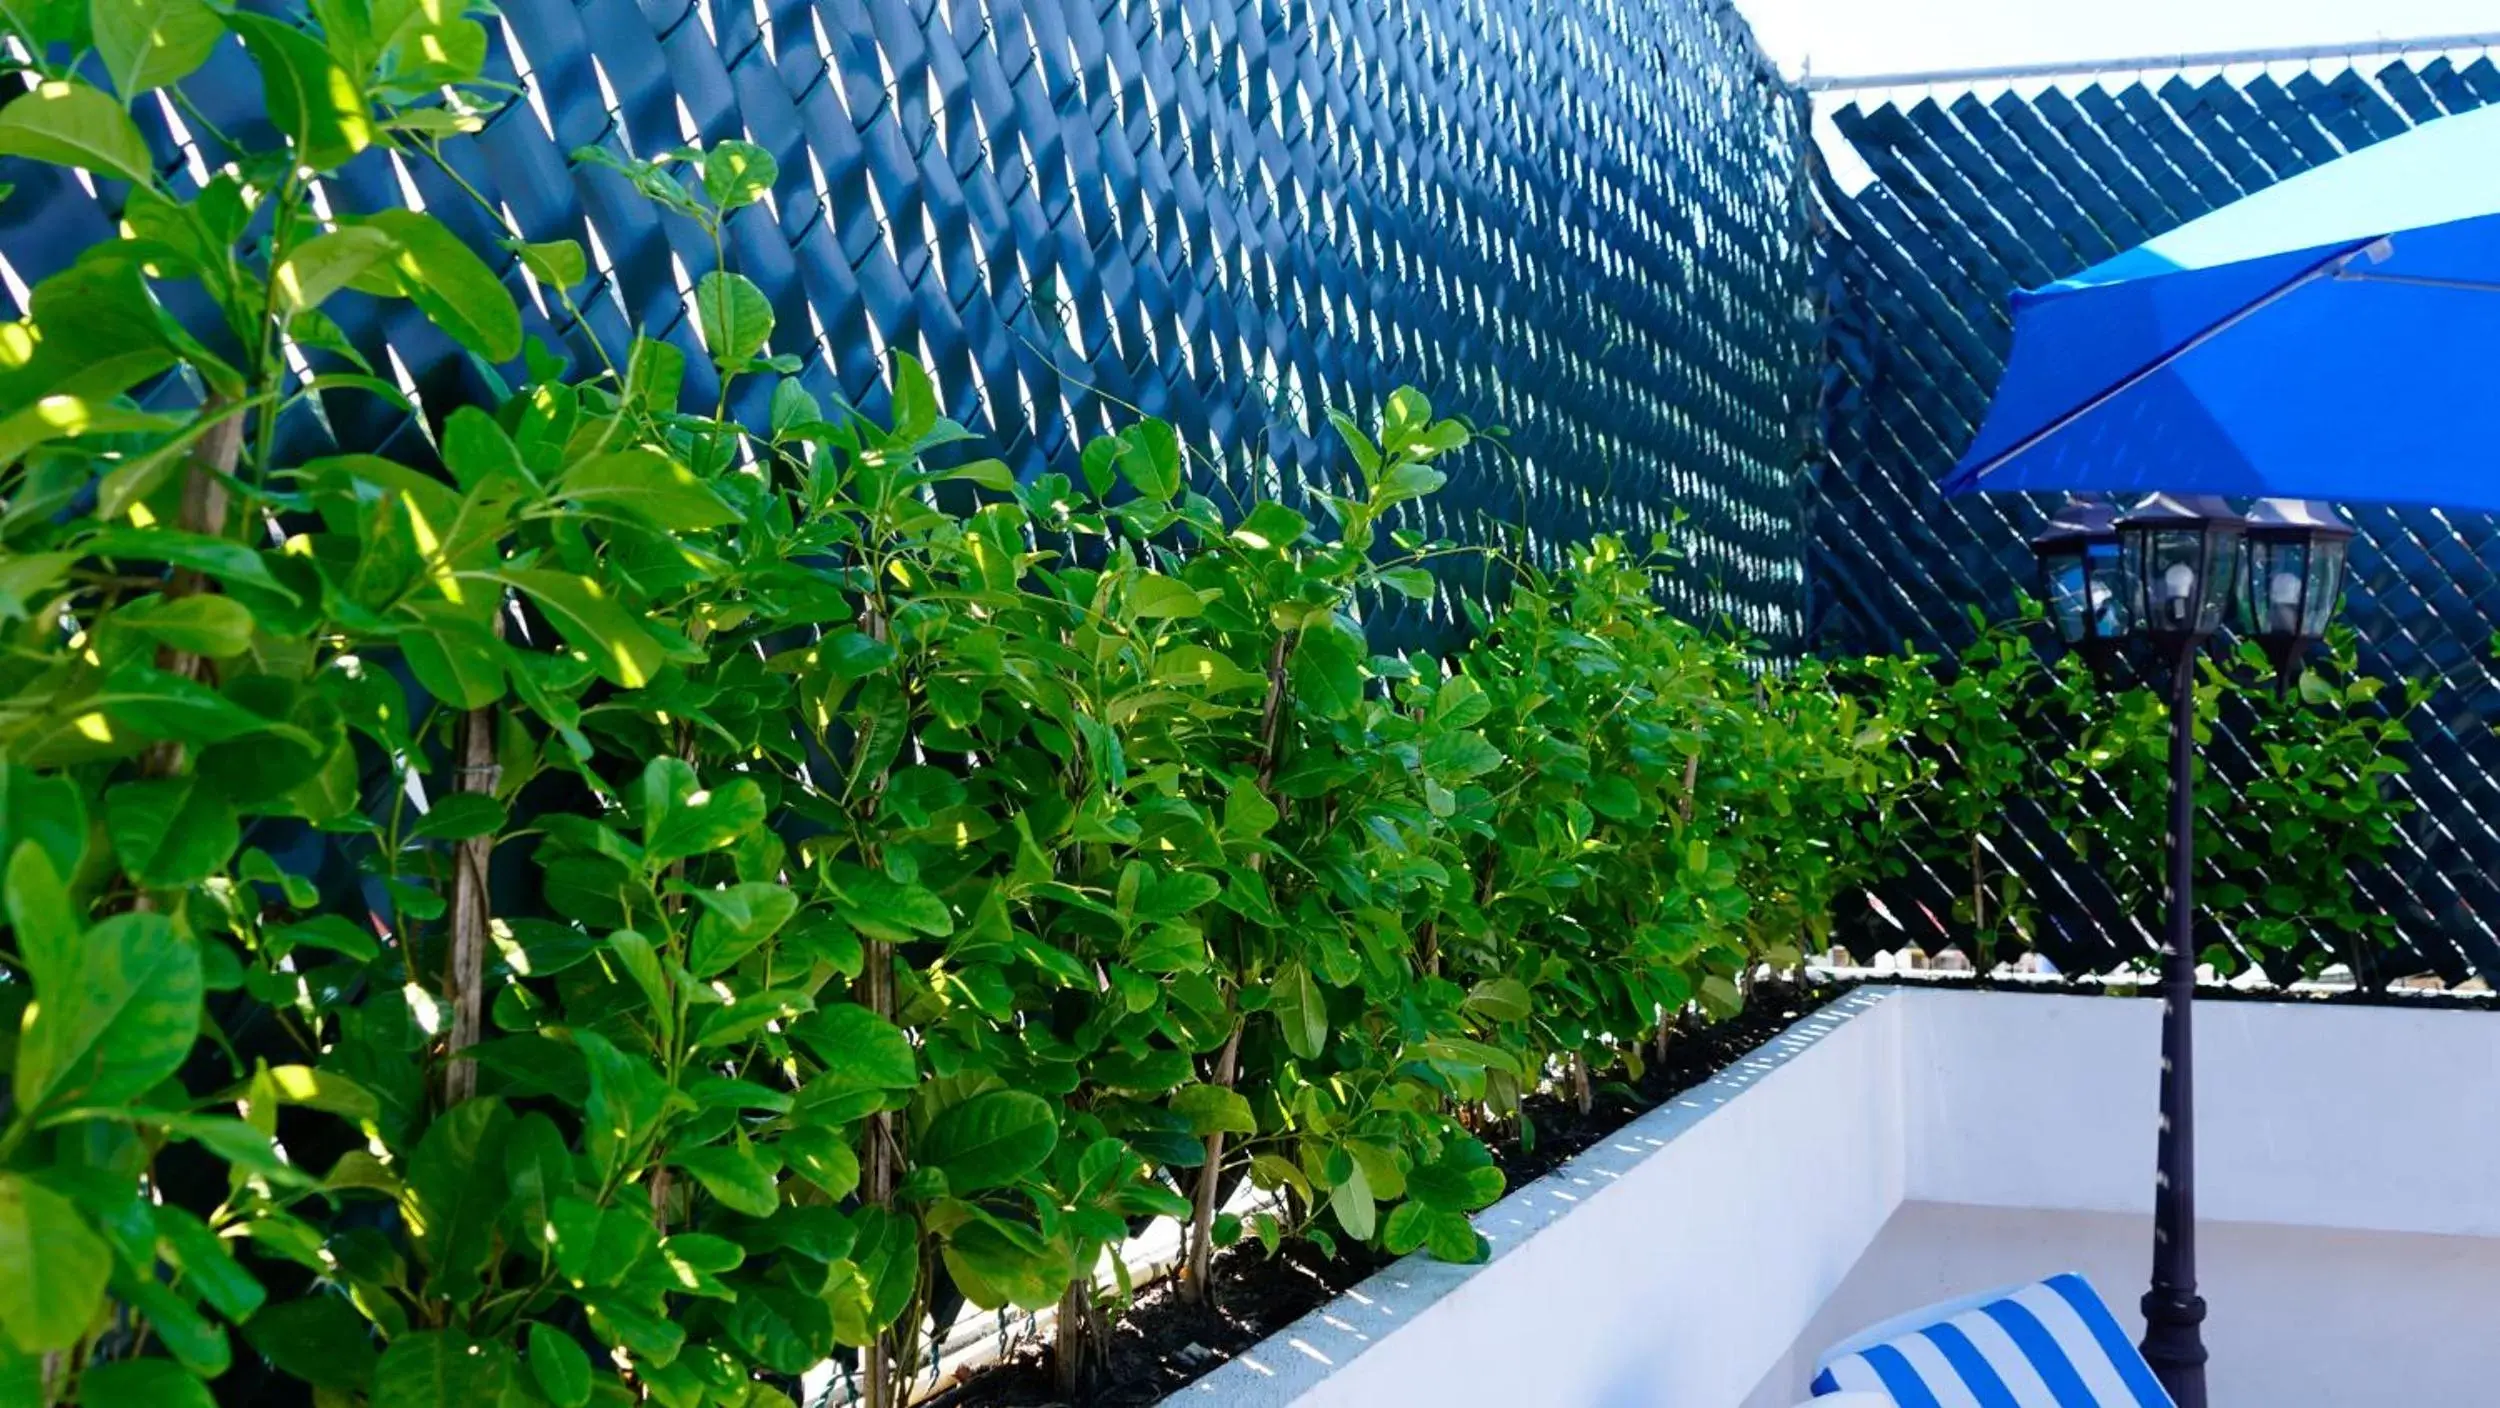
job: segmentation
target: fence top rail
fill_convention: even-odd
[[[1855,91],[2074,76],[2110,72],[2212,68],[2251,64],[2357,58],[2431,52],[2500,48],[2500,30],[2400,38],[2375,38],[2342,43],[2181,53],[2104,59],[1854,75],[1804,75],[1797,83],[1808,92]]]

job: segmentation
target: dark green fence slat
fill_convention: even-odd
[[[1809,624],[1826,649],[1953,648],[1969,631],[1952,609],[1976,599],[1999,611],[2032,568],[2024,540],[2041,508],[2014,497],[1939,500],[1933,486],[1973,432],[1971,414],[1946,414],[1996,379],[2003,340],[1997,309],[1970,302],[2006,284],[2059,276],[2255,189],[2438,115],[2500,101],[2500,68],[2435,59],[2364,75],[2159,80],[2157,86],[1958,98],[1949,106],[1835,114],[1835,123],[1878,179],[1853,195],[1821,183],[1831,366],[1824,377],[1825,459],[1812,480]],[[2397,919],[2400,943],[2392,953],[2356,956],[2367,973],[2500,977],[2500,696],[2490,643],[2500,619],[2500,524],[2485,516],[2362,506],[2345,609],[2373,672],[2433,676],[2440,690],[2416,719],[2400,793],[2419,803],[2388,866],[2354,878],[2361,898]],[[2015,807],[2001,848],[2042,905],[2042,950],[2069,968],[2147,953],[2151,939],[2091,866],[2078,863],[2036,810]],[[1951,893],[1923,866],[1881,904],[1904,928],[1870,920],[1876,942],[1945,942]],[[2206,755],[2227,776],[2264,766],[2227,720]]]

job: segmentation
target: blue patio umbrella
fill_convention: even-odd
[[[1943,484],[1947,492],[2029,490],[2165,491],[2500,509],[2500,106],[2440,119],[2289,178],[2064,280],[2015,296],[2013,353],[1979,436]]]

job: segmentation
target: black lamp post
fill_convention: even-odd
[[[2115,522],[2133,620],[2169,669],[2171,710],[2170,909],[2161,983],[2164,1002],[2153,1273],[2141,1305],[2148,1326],[2141,1350],[2179,1408],[2207,1408],[2201,1326],[2207,1309],[2195,1286],[2193,1007],[2197,954],[2194,939],[2193,868],[2194,803],[2193,783],[2196,656],[2221,624],[2238,572],[2244,520],[2220,498],[2154,494]]]
[[[2079,495],[2060,507],[2033,542],[2049,613],[2064,642],[2106,673],[2131,636],[2145,640],[2169,671],[2171,718],[2170,909],[2161,983],[2164,1005],[2153,1274],[2142,1307],[2148,1328],[2141,1349],[2178,1408],[2207,1408],[2201,1324],[2207,1312],[2195,1280],[2194,1153],[2192,1005],[2195,987],[2193,876],[2195,662],[2235,599],[2242,630],[2262,645],[2280,672],[2294,672],[2307,648],[2323,637],[2339,599],[2353,529],[2325,503],[2264,499],[2245,520],[2219,497],[2154,494],[2120,517],[2106,501]]]
[[[2239,595],[2240,629],[2262,646],[2284,682],[2296,681],[2307,647],[2322,638],[2340,597],[2353,529],[2330,504],[2307,500],[2265,499],[2251,509],[2245,532],[2248,566]]]

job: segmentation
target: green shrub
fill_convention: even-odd
[[[2362,672],[2352,631],[2337,627],[2320,653],[2287,689],[2253,642],[2211,655],[2199,663],[2195,800],[2199,914],[2237,940],[2240,948],[2207,940],[2200,957],[2226,973],[2241,967],[2241,949],[2265,964],[2278,982],[2313,975],[2327,963],[2344,962],[2366,983],[2384,977],[2375,955],[2394,941],[2396,920],[2358,892],[2352,876],[2384,867],[2418,801],[2390,783],[2408,768],[2399,750],[2411,739],[2405,719],[2430,699],[2427,679],[2391,681]],[[2165,911],[2170,728],[2167,700],[2149,688],[2108,691],[2076,662],[2064,669],[2040,706],[2065,747],[2042,749],[2055,822],[2078,856],[2097,864],[2125,906],[2157,933]]]
[[[310,180],[376,144],[424,161],[474,125],[484,34],[468,19],[317,5],[331,30],[148,0],[156,47],[97,32],[117,97],[61,69],[0,112],[0,149],[129,182],[125,229],[34,289],[30,318],[0,329],[0,848],[9,925],[0,995],[11,1094],[0,1124],[0,1380],[8,1402],[185,1403],[292,1395],[411,1408],[498,1403],[775,1404],[809,1366],[856,1349],[871,1401],[891,1402],[956,1301],[1060,1310],[1063,1371],[1081,1369],[1106,1257],[1149,1217],[1189,1224],[1184,1291],[1204,1296],[1212,1251],[1242,1237],[1484,1256],[1469,1219],[1504,1187],[1477,1133],[1553,1074],[1633,1073],[1686,1011],[1733,1012],[1752,968],[1821,944],[1842,895],[1901,868],[1937,770],[1913,750],[1933,684],[1922,660],[1764,670],[1746,642],[1670,619],[1655,604],[1668,553],[1598,540],[1476,615],[1476,642],[1447,661],[1374,655],[1359,614],[1378,593],[1431,596],[1451,547],[1404,528],[1472,433],[1401,390],[1369,425],[1334,416],[1350,467],[1335,485],[1226,513],[1199,493],[1174,429],[1143,419],[1035,480],[969,454],[922,367],[895,359],[888,424],[820,404],[791,376],[762,293],[725,266],[696,281],[697,325],[723,390],[708,416],[682,411],[683,354],[643,339],[575,369],[533,342],[488,262],[425,213],[319,211]],[[330,395],[393,398],[321,309],[347,289],[407,301],[473,354],[494,397],[424,424],[440,469],[361,454],[286,456],[279,416]],[[240,34],[266,80],[276,140],[186,198],[159,185],[125,100],[186,74],[221,24]],[[584,152],[710,235],[776,177],[760,148],[726,143],[643,162]],[[566,311],[589,276],[580,248],[512,239],[513,253]],[[223,319],[214,350],[158,300],[194,288]],[[774,378],[765,425],[725,417],[737,378]],[[24,38],[55,57],[77,43],[53,6]],[[1245,1225],[1225,1205],[1242,1177],[1267,1194]],[[290,345],[325,368],[292,380]]]

